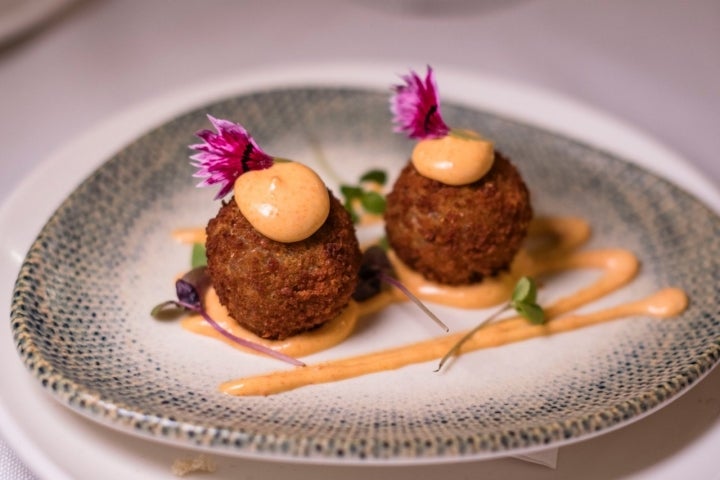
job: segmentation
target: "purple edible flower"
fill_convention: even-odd
[[[208,118],[218,133],[205,129],[195,134],[205,142],[188,146],[199,153],[191,156],[191,165],[197,168],[197,172],[192,176],[204,179],[197,186],[202,187],[220,183],[222,187],[214,199],[221,199],[232,190],[235,180],[244,173],[251,170],[260,170],[268,168],[273,165],[273,158],[264,152],[257,144],[244,127],[226,120],[218,119],[208,114]]]
[[[440,103],[432,68],[428,66],[424,82],[417,73],[411,70],[409,75],[400,76],[405,84],[392,86],[394,93],[390,101],[390,109],[393,114],[394,132],[407,134],[409,138],[418,139],[424,139],[441,138],[448,134],[450,130],[443,120],[440,111]]]

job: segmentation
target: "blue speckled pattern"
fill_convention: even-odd
[[[301,160],[317,168],[333,188],[340,179],[352,181],[367,168],[381,166],[396,175],[410,154],[410,142],[391,132],[386,93],[344,89],[296,89],[261,92],[223,101],[186,114],[150,132],[117,154],[86,180],[56,211],[32,246],[18,276],[12,304],[12,330],[21,359],[46,390],[75,411],[122,430],[183,445],[221,450],[235,455],[288,460],[347,463],[445,461],[516,453],[580,440],[628,422],[668,402],[690,386],[719,361],[720,342],[720,221],[709,209],[673,185],[611,155],[543,130],[458,105],[444,104],[444,115],[450,125],[473,128],[491,139],[520,169],[530,187],[536,212],[581,216],[589,219],[595,233],[589,247],[625,247],[639,254],[643,272],[627,290],[606,301],[638,297],[667,285],[686,289],[692,305],[680,318],[668,320],[634,318],[550,338],[538,339],[467,355],[445,374],[433,374],[434,365],[426,364],[340,382],[308,387],[272,397],[235,398],[218,393],[218,384],[231,378],[285,368],[270,360],[241,353],[223,344],[184,332],[177,323],[156,322],[148,314],[153,305],[173,296],[172,278],[188,267],[189,249],[169,238],[173,228],[202,225],[215,213],[214,191],[194,188],[187,148],[196,130],[208,127],[205,112],[243,123],[268,153]],[[308,361],[341,357],[399,342],[382,335],[382,318],[404,318],[402,307],[390,307],[339,348],[310,357]]]

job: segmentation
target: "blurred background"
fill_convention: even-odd
[[[421,0],[225,0],[0,0],[0,40],[5,40],[0,51],[0,100],[3,124],[0,130],[3,153],[0,192],[7,193],[32,164],[41,161],[60,145],[115,112],[180,87],[265,66],[320,61],[386,61],[402,72],[410,64],[441,64],[489,74],[554,90],[603,110],[635,126],[674,149],[717,181],[720,177],[720,161],[714,160],[720,147],[720,3],[715,0]],[[22,12],[34,7],[36,24],[26,21],[32,15]]]
[[[720,2],[716,0],[427,0],[204,0],[0,0],[0,205],[35,167],[72,139],[115,114],[170,92],[210,80],[275,66],[343,62],[381,62],[397,66],[388,79],[412,65],[444,65],[464,72],[488,75],[553,91],[598,109],[642,131],[679,154],[715,184],[720,184]],[[0,478],[33,478],[6,443],[0,443]],[[665,468],[666,457],[655,455],[616,470],[616,476],[629,477]],[[689,415],[690,409],[705,408],[701,422],[716,421],[720,416],[720,402],[716,395],[706,402],[701,395],[674,415]],[[680,432],[690,445],[701,427],[692,425],[689,432]],[[682,443],[662,455],[676,455],[687,446]],[[715,371],[710,385],[720,385]]]

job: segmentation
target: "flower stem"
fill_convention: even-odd
[[[449,327],[441,320],[411,292],[408,288],[395,278],[381,271],[380,276],[381,280],[393,286],[402,292],[412,301],[428,316],[447,333],[449,331]]]
[[[208,315],[204,309],[187,303],[178,301],[177,304],[185,308],[201,315],[214,329],[227,338],[234,342],[239,344],[244,347],[248,348],[276,359],[297,366],[305,366],[305,363],[292,357],[264,346],[242,338],[237,336],[226,330]]]
[[[501,314],[510,309],[510,304],[508,303],[504,305],[494,313],[486,318],[463,336],[443,357],[440,361],[437,368],[433,371],[439,372],[443,367],[447,361],[459,351],[463,344],[476,334],[480,329],[499,317]]]

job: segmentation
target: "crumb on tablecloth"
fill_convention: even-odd
[[[182,458],[174,460],[171,470],[174,475],[181,477],[194,473],[215,473],[216,467],[213,461],[205,455],[201,454],[193,458]]]

